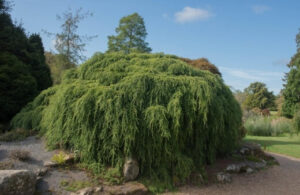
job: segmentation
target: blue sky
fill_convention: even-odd
[[[300,0],[228,0],[224,1],[218,0],[101,0],[14,0],[14,7],[11,13],[14,20],[21,22],[28,33],[41,33],[46,50],[53,48],[53,39],[42,33],[42,29],[52,32],[59,32],[60,23],[56,19],[56,15],[61,13],[70,8],[74,10],[81,7],[86,11],[92,12],[94,16],[86,19],[80,24],[79,33],[83,35],[97,35],[99,36],[87,45],[85,54],[89,58],[95,51],[105,52],[107,48],[107,36],[113,34],[121,17],[137,12],[144,18],[148,34],[147,40],[154,52],[162,52],[190,58],[206,57],[220,69],[226,84],[236,89],[245,89],[251,82],[258,81],[266,83],[269,88],[277,94],[282,87],[284,73],[288,71],[286,64],[296,51],[295,37],[300,27]]]

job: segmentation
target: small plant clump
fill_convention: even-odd
[[[157,181],[160,185],[164,184],[173,185],[172,178],[178,178],[179,182],[185,182],[194,170],[201,170],[205,164],[214,162],[217,155],[225,155],[234,149],[241,137],[242,115],[240,107],[230,90],[224,83],[220,76],[192,67],[175,56],[160,54],[140,54],[134,53],[128,54],[114,53],[104,54],[98,53],[78,68],[67,71],[63,78],[62,83],[44,91],[12,119],[12,126],[36,130],[45,135],[49,146],[53,148],[59,146],[80,151],[80,161],[98,172],[104,172],[109,168],[113,170],[112,175],[122,176],[122,168],[126,157],[134,155],[140,166],[140,177],[148,181]]]
[[[10,158],[17,160],[24,161],[29,160],[30,158],[30,152],[28,151],[17,149],[18,150],[14,150],[10,151]]]
[[[60,151],[58,154],[54,154],[51,159],[51,160],[59,165],[64,165],[66,162],[66,154],[64,152]]]
[[[70,181],[66,180],[62,180],[60,183],[60,185],[64,190],[72,192],[75,192],[79,190],[87,187],[91,187],[93,184],[92,182],[88,181],[72,180]]]

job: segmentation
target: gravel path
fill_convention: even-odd
[[[223,185],[219,184],[214,184],[207,186],[201,187],[197,187],[185,186],[179,189],[178,193],[166,193],[169,194],[183,194],[224,195],[277,195],[300,195],[300,159],[299,159],[271,153],[277,159],[281,166],[274,166],[266,170],[261,171],[250,175],[234,175],[232,183]]]
[[[10,142],[0,142],[0,163],[7,162],[12,162],[14,166],[12,169],[26,169],[34,171],[43,167],[46,161],[50,161],[52,157],[56,151],[47,151],[44,144],[43,140],[31,136],[26,139],[22,141]],[[64,190],[60,186],[61,181],[87,181],[88,178],[85,172],[77,170],[63,170],[51,168],[48,172],[37,184],[37,189],[41,194],[66,195],[70,194],[70,192]],[[30,159],[24,162],[16,160],[12,160],[9,156],[11,150],[17,150],[15,149],[25,150],[30,152]]]

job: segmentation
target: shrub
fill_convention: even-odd
[[[97,54],[78,68],[67,72],[64,76],[61,84],[44,91],[12,120],[12,127],[28,127],[39,130],[46,135],[48,146],[53,147],[61,146],[80,151],[82,162],[88,164],[98,164],[102,167],[109,167],[121,173],[124,160],[127,156],[135,156],[140,166],[140,177],[155,178],[161,181],[170,183],[175,176],[183,180],[195,169],[199,169],[206,164],[214,162],[216,155],[223,155],[235,148],[240,137],[241,117],[240,106],[234,98],[230,90],[223,82],[222,78],[207,71],[202,71],[191,67],[174,56],[158,54],[128,54],[112,53],[108,54]]]
[[[292,129],[291,122],[290,120],[283,117],[277,118],[272,120],[272,119],[268,117],[258,116],[254,116],[249,118],[248,118],[245,123],[245,127],[248,135],[263,136],[277,136],[281,135],[285,133],[292,133]]]
[[[299,133],[300,131],[300,109],[299,111],[295,112],[293,119],[293,127],[295,132]]]
[[[28,160],[30,157],[30,152],[28,151],[17,149],[18,150],[14,150],[10,151],[10,158],[17,160],[24,161]]]
[[[60,151],[58,154],[54,154],[51,159],[51,160],[59,165],[62,165],[66,163],[66,154],[64,152]]]
[[[247,130],[248,135],[263,136],[271,136],[272,134],[272,130],[271,125],[267,118],[263,117],[251,117],[253,118],[249,118],[245,123],[245,127]]]
[[[186,58],[178,58],[181,60],[187,63],[192,66],[201,70],[205,70],[209,71],[214,74],[216,74],[220,76],[222,76],[222,75],[219,70],[214,64],[210,63],[208,59],[204,58],[201,58],[193,60]]]

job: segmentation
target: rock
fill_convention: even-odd
[[[249,174],[253,173],[255,171],[251,168],[249,166],[246,170],[246,173]]]
[[[241,163],[237,164],[232,164],[227,166],[226,171],[226,172],[233,173],[239,173],[246,172],[246,170],[248,167],[249,166],[245,163]]]
[[[80,195],[98,195],[103,194],[103,187],[101,186],[99,187],[88,187],[80,190],[73,194]]]
[[[249,153],[244,155],[247,155],[252,154],[250,155],[262,154],[263,152],[262,148],[261,150],[261,146],[260,144],[252,143],[248,142],[250,143],[244,143],[241,149],[246,148],[249,150]],[[246,152],[246,149],[244,149],[244,152]],[[240,153],[242,154],[241,150]]]
[[[0,190],[1,194],[6,195],[33,195],[35,192],[36,179],[36,175],[31,171],[27,170],[0,170]]]
[[[231,175],[229,173],[219,172],[217,175],[217,181],[221,183],[231,183],[232,179]]]
[[[148,190],[143,184],[136,182],[128,182],[123,185],[115,186],[105,186],[104,189],[104,194],[119,195],[146,195],[151,194]]]
[[[251,153],[250,149],[246,147],[242,147],[239,152],[241,152],[239,153],[243,155],[247,155],[251,154]]]
[[[66,154],[64,158],[66,164],[71,164],[75,162],[75,158],[73,154]]]
[[[123,170],[123,174],[125,181],[132,181],[136,179],[139,173],[139,168],[138,163],[135,159],[131,158],[127,158],[125,163],[124,166]]]
[[[53,167],[57,167],[58,165],[58,164],[52,161],[45,161],[44,163],[44,167],[52,168]]]
[[[42,167],[44,168],[40,168],[35,171],[35,174],[38,176],[42,176],[46,175],[47,171],[48,173],[48,168],[46,167]]]

